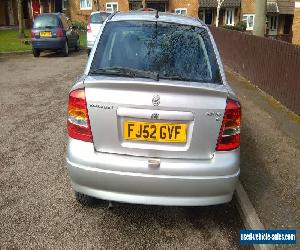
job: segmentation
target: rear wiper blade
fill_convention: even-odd
[[[90,74],[95,75],[103,74],[104,75],[112,75],[121,76],[136,77],[149,78],[154,80],[159,81],[159,75],[157,72],[141,70],[132,68],[114,67],[110,67],[112,68],[101,68],[94,70],[90,71]]]

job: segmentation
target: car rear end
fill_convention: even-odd
[[[43,14],[36,17],[34,21],[33,27],[31,32],[32,44],[32,48],[40,51],[45,50],[56,50],[64,48],[66,40],[66,36],[61,20],[57,14]]]
[[[101,12],[92,12],[88,20],[87,29],[87,47],[89,52],[91,50],[93,46],[100,29],[102,25],[105,20],[110,14],[111,13]]]
[[[120,22],[121,16],[116,16],[118,22],[108,21],[93,59],[87,67],[85,76],[74,85],[70,93],[69,101],[67,165],[73,188],[76,192],[101,199],[123,202],[162,205],[177,205],[188,206],[220,204],[231,200],[239,174],[239,165],[240,127],[241,111],[239,102],[227,84],[220,61],[209,31],[195,20],[190,26],[175,22],[173,15],[170,22],[162,22],[170,18],[166,15],[158,20],[145,17],[141,20]],[[107,71],[108,66],[115,68],[137,68],[148,72],[143,76],[138,73],[132,77],[117,76],[118,71]],[[159,80],[149,77],[149,70],[159,72]],[[180,19],[188,23],[189,19]]]

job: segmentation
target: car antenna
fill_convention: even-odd
[[[159,17],[159,13],[158,15],[159,12],[160,11],[156,10],[156,14],[155,18],[158,19]]]

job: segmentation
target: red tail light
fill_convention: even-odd
[[[240,145],[240,136],[241,114],[241,108],[239,102],[229,99],[227,99],[227,103],[219,136],[216,148],[216,151],[228,151],[233,150],[239,147]]]
[[[35,38],[35,30],[31,30],[31,38]]]
[[[92,32],[90,24],[90,17],[88,18],[87,31],[88,33]]]
[[[86,101],[85,97],[85,93],[84,89],[78,89],[73,91],[69,94],[68,115],[68,121],[67,125],[68,129],[68,135],[72,138],[88,142],[92,142],[93,140],[90,125],[88,114]]]
[[[56,34],[57,37],[64,37],[64,30],[62,28],[58,28]]]

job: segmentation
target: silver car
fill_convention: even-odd
[[[241,109],[239,101],[227,83],[221,61],[213,38],[207,26],[196,18],[152,11],[140,12],[114,13],[102,25],[86,66],[85,72],[70,90],[68,112],[68,128],[67,167],[76,198],[82,204],[91,204],[97,199],[130,203],[164,205],[197,206],[225,203],[231,201],[240,170],[240,135]]]

